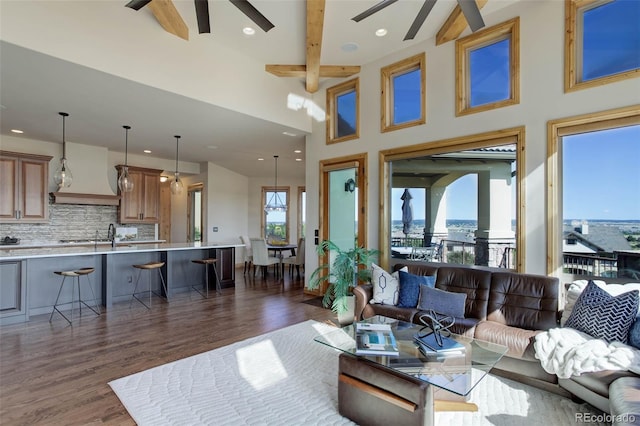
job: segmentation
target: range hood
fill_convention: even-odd
[[[66,188],[59,188],[57,192],[50,193],[54,204],[115,205],[119,204],[120,196],[115,194],[109,183],[108,152],[108,148],[71,143],[66,141],[66,155],[69,167],[73,175],[73,180],[71,186]],[[56,170],[60,165],[56,161],[52,166]]]

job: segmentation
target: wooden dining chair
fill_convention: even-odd
[[[260,266],[263,274],[263,278],[266,278],[267,271],[267,267],[271,265],[276,265],[275,271],[280,263],[280,259],[276,257],[269,256],[267,247],[266,240],[261,238],[252,238],[250,239],[253,255],[253,275],[255,275],[256,270],[256,266]]]
[[[289,269],[290,275],[293,275],[293,266],[295,266],[297,271],[297,278],[300,279],[300,266],[304,267],[305,261],[305,238],[299,238],[298,245],[296,255],[285,258],[282,259],[282,274],[284,274],[284,265],[289,265]]]

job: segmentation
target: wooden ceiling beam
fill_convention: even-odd
[[[453,40],[457,39],[460,35],[468,26],[466,19],[459,5],[456,5],[453,11],[438,32],[436,36],[436,45],[440,45]],[[475,0],[479,10],[482,9],[486,4],[488,0]]]
[[[318,90],[320,74],[320,69],[321,51],[324,20],[325,0],[307,0],[306,5],[306,92],[313,93]]]
[[[175,7],[175,6],[171,0],[152,0],[148,5],[148,6],[155,17],[160,24],[166,31],[179,37],[185,40],[189,40],[189,31],[187,26]]]
[[[285,77],[306,78],[307,74],[307,65],[280,65],[272,64],[270,65],[265,65],[265,71],[270,73],[279,77]],[[327,66],[321,65],[319,68],[319,77],[324,78],[340,78],[349,77],[360,72],[360,66],[344,66],[340,65],[332,66]]]

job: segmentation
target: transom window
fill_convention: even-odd
[[[637,77],[640,67],[640,2],[631,0],[566,0],[565,12],[567,19],[565,46],[565,92],[613,82],[628,78]]]
[[[489,110],[519,103],[519,17],[501,24],[475,33],[456,42],[456,116]]]
[[[329,114],[326,131],[327,135],[327,144],[341,142],[358,138],[359,134],[359,81],[357,78],[327,89],[327,110]]]
[[[382,110],[381,131],[385,132],[422,124],[425,124],[425,57],[423,53],[392,64],[381,69],[381,100]]]

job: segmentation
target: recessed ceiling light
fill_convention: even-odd
[[[146,149],[142,151],[145,152],[143,153],[149,154],[153,151]]]
[[[22,130],[16,129],[11,129],[11,132],[19,134],[23,134],[24,132]]]
[[[353,52],[357,50],[358,50],[359,46],[356,43],[350,42],[343,44],[341,47],[342,50],[346,52]]]
[[[291,132],[285,131],[284,130],[283,134],[289,136],[293,137],[298,135],[297,134]]]
[[[375,35],[379,37],[383,37],[383,36],[387,35],[388,31],[386,30],[388,29],[382,28],[375,30]]]
[[[302,151],[298,149],[294,150],[294,153],[301,153]]]
[[[245,35],[254,35],[256,30],[251,27],[246,27],[242,30]]]
[[[260,161],[264,161],[264,158],[259,158],[256,160]]]
[[[297,158],[296,157],[295,161],[299,162],[303,160],[301,158]]]

